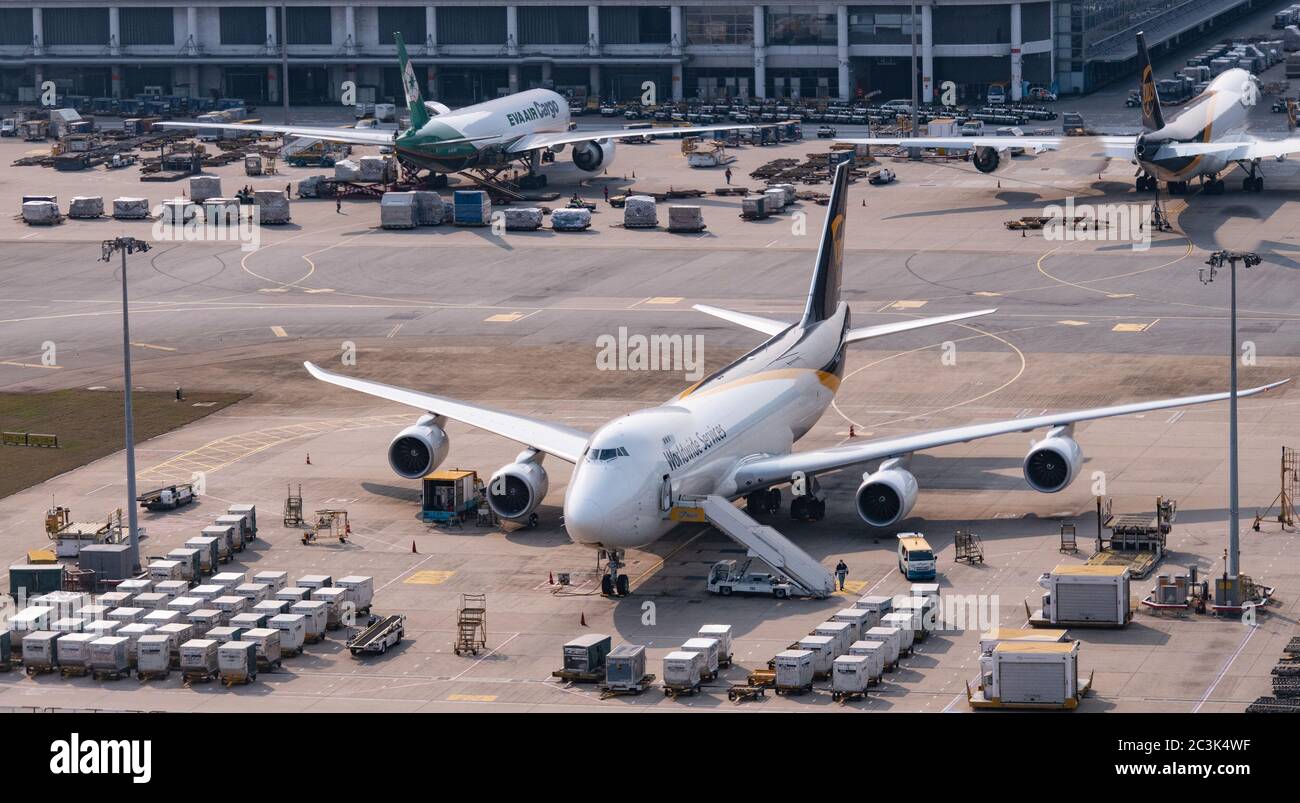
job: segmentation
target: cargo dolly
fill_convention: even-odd
[[[347,642],[347,646],[354,657],[363,653],[380,654],[386,653],[388,647],[400,644],[404,636],[405,615],[398,614],[384,617],[367,628]]]
[[[855,700],[865,700],[869,697],[866,689],[859,691],[844,691],[836,690],[832,691],[832,700],[843,705]]]
[[[103,669],[97,669],[92,671],[92,676],[96,681],[113,680],[120,680],[130,675],[130,670],[124,667],[123,668]]]
[[[52,663],[29,663],[24,666],[26,673],[29,677],[33,677],[58,671],[59,667]]]
[[[702,684],[698,682],[693,684],[670,684],[665,682],[663,686],[663,690],[666,697],[674,700],[680,696],[687,695],[685,696],[695,695],[701,691]]]
[[[170,675],[170,668],[154,671],[136,671],[137,679],[141,682],[154,679],[163,680],[167,679]]]
[[[775,694],[779,696],[784,695],[800,695],[806,693],[811,692],[814,684],[810,683],[798,686],[774,684],[773,689]]]
[[[734,684],[728,690],[728,699],[734,702],[740,702],[765,697],[767,689],[775,685],[775,672],[771,670],[756,670],[749,673],[745,684]]]
[[[255,679],[255,675],[245,672],[224,672],[220,673],[220,681],[228,688],[237,684],[242,685],[249,685],[253,683]]]
[[[599,685],[601,700],[619,696],[635,696],[640,694],[652,685],[657,676],[652,672],[642,677],[638,682],[627,685],[612,686],[605,683]]]
[[[60,673],[63,678],[78,677],[84,677],[90,673],[89,667],[83,664],[67,665],[58,667]]]
[[[560,669],[552,672],[552,676],[561,680],[572,683],[599,683],[603,681],[605,677],[603,669],[592,672],[583,672],[575,670]]]
[[[204,683],[210,682],[214,680],[217,675],[211,670],[187,670],[182,672],[183,683],[187,686],[195,682]]]
[[[462,594],[457,618],[457,640],[454,645],[454,653],[459,656],[465,652],[476,656],[480,649],[486,649],[486,594]]]

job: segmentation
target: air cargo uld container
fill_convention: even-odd
[[[179,657],[179,646],[197,637],[195,628],[187,622],[178,621],[166,625],[158,626],[154,633],[167,635],[173,639],[173,657],[177,659],[177,666]]]
[[[201,548],[200,544],[204,543],[202,539],[209,538],[217,539],[216,549],[217,559],[221,562],[227,562],[232,558],[234,550],[234,536],[233,527],[228,524],[212,524],[202,529],[199,537],[186,542],[186,545]]]
[[[191,613],[203,607],[205,601],[195,597],[183,596],[171,600],[167,604],[165,609],[171,611],[175,611],[186,617]]]
[[[140,637],[137,646],[137,671],[142,677],[147,675],[158,676],[166,676],[170,670],[173,638],[164,634],[155,633]]]
[[[352,593],[352,600],[358,612],[369,613],[372,606],[374,591],[373,577],[368,576],[350,575],[338,579],[334,584],[338,587],[349,589]]]
[[[195,627],[196,634],[205,635],[213,628],[225,626],[225,620],[221,611],[215,609],[203,608],[191,612],[187,617],[187,621]]]
[[[663,684],[674,689],[693,689],[699,686],[703,678],[705,656],[699,652],[677,650],[666,655],[663,660]]]
[[[937,604],[933,599],[913,596],[900,596],[895,598],[892,613],[908,614],[911,618],[911,627],[915,634],[915,640],[924,640],[929,632],[937,627],[937,619],[938,613]]]
[[[208,602],[224,594],[224,589],[220,586],[212,584],[203,584],[194,587],[187,592],[187,596],[206,602]]]
[[[820,624],[812,631],[812,635],[829,636],[835,640],[832,650],[834,656],[838,656],[846,653],[850,644],[856,639],[852,638],[853,630],[850,624],[843,622],[831,620]]]
[[[114,636],[127,639],[127,652],[129,661],[134,661],[136,657],[139,638],[153,634],[156,629],[153,625],[142,623],[125,624],[114,632]]]
[[[244,612],[232,616],[229,621],[229,626],[242,628],[245,631],[256,628],[260,628],[268,626],[267,621],[269,617],[264,613]]]
[[[971,697],[972,705],[976,707],[1010,706],[1015,707],[1072,708],[1077,706],[1081,693],[1078,677],[1079,642],[1005,642],[997,645],[990,655],[980,657],[982,679],[979,697]]]
[[[793,649],[780,652],[774,657],[775,686],[778,693],[786,691],[799,691],[811,688],[814,672],[813,665],[814,655],[811,651],[802,649]],[[808,637],[812,638],[826,638],[824,637]]]
[[[893,612],[884,616],[880,626],[896,628],[900,633],[899,653],[903,656],[910,655],[914,647],[917,632],[914,628],[914,622],[912,614],[901,612]]]
[[[125,624],[135,623],[141,621],[147,612],[144,608],[133,607],[116,608],[107,612],[106,618],[112,621],[119,621]]]
[[[115,591],[128,593],[134,595],[156,591],[156,583],[153,579],[141,578],[134,578],[129,580],[125,580],[117,584]]]
[[[297,587],[313,590],[320,588],[331,587],[335,584],[331,575],[304,575],[298,579],[295,583]]]
[[[268,599],[271,593],[271,586],[260,583],[241,583],[234,588],[232,594],[243,597],[249,600],[249,605],[251,606]]]
[[[246,518],[242,515],[225,514],[217,517],[214,522],[218,526],[230,526],[232,536],[232,548],[236,551],[242,551],[248,541],[252,540],[251,533]]]
[[[152,610],[140,621],[158,627],[176,622],[182,621],[183,617],[181,613],[177,611],[163,610]]]
[[[160,580],[180,579],[182,576],[182,565],[179,561],[171,560],[161,560],[156,560],[150,561],[146,568],[151,579]]]
[[[226,643],[232,641],[238,641],[243,633],[245,629],[235,626],[226,626],[213,627],[206,632],[205,637],[220,643]]]
[[[247,610],[249,603],[248,599],[244,597],[231,595],[224,595],[213,598],[209,603],[211,607],[222,612],[224,621],[229,622],[230,618]]]
[[[101,619],[86,622],[83,632],[96,634],[99,637],[105,637],[115,635],[116,631],[122,626],[122,622]]]
[[[871,613],[865,609],[855,608],[847,608],[839,611],[832,616],[831,621],[842,622],[850,624],[850,631],[851,643],[860,640],[863,633],[872,625]]]
[[[716,638],[719,642],[719,666],[731,666],[733,652],[732,645],[732,626],[727,624],[704,624],[699,630],[696,636],[704,638]]]
[[[279,591],[288,586],[288,581],[287,572],[281,571],[262,571],[254,574],[252,578],[252,582],[266,585],[270,587],[270,593],[272,597]]]
[[[97,603],[111,607],[124,607],[132,605],[136,605],[139,607],[148,607],[133,602],[133,596],[130,592],[115,591],[98,595],[95,599]]]
[[[603,634],[588,634],[569,641],[562,648],[564,671],[583,673],[594,673],[603,671],[605,659],[611,649],[611,637]]]
[[[62,591],[53,591],[30,599],[30,604],[48,606],[54,609],[56,617],[70,616],[82,607],[91,603],[91,596],[82,592]],[[99,604],[104,604],[110,606],[117,604],[101,600]]]
[[[833,695],[838,696],[848,694],[856,695],[865,693],[870,683],[870,659],[866,656],[842,655],[833,661],[832,674],[832,685]]]
[[[898,628],[889,626],[876,626],[868,630],[863,639],[884,642],[886,647],[885,658],[885,671],[892,671],[896,667],[901,653],[902,633]]]
[[[271,671],[280,664],[282,655],[280,636],[280,630],[275,628],[256,628],[244,632],[240,637],[240,641],[256,643],[256,656],[260,669],[264,671]]]
[[[164,594],[170,599],[186,596],[191,586],[186,580],[170,580],[166,581],[158,582],[153,589],[156,593]]]
[[[218,670],[218,655],[219,643],[215,640],[195,638],[182,643],[179,650],[180,656],[180,668],[187,674],[205,674],[210,675]]]
[[[279,630],[281,635],[280,641],[282,654],[286,656],[291,656],[301,653],[305,642],[307,617],[297,614],[278,614],[268,619],[267,626]]]
[[[256,680],[258,671],[257,654],[257,644],[252,642],[235,641],[220,645],[217,650],[218,668],[222,680],[228,683],[249,683]]]
[[[61,636],[57,641],[55,647],[56,651],[57,663],[60,667],[73,668],[89,668],[90,650],[89,645],[99,637],[93,634],[79,633],[69,633]]]
[[[15,597],[30,596],[61,588],[64,581],[65,567],[60,564],[18,564],[9,566],[10,594]]]
[[[64,634],[47,630],[27,631],[22,639],[22,653],[23,665],[29,674],[51,670],[57,667],[57,642]]]
[[[10,667],[13,654],[13,631],[3,628],[0,632],[0,671],[7,671]]]
[[[605,686],[612,690],[627,690],[639,688],[646,675],[646,652],[643,645],[621,644],[614,648],[606,657],[606,667]]]
[[[892,597],[876,595],[866,595],[854,602],[853,607],[869,611],[872,616],[869,627],[877,626],[883,615],[892,611]]]
[[[720,654],[719,649],[719,643],[717,639],[696,637],[685,641],[679,650],[699,652],[704,655],[703,673],[709,678],[716,677],[719,669]]]
[[[85,620],[78,617],[64,617],[53,622],[50,629],[56,632],[68,634],[79,633],[84,632]]]
[[[181,580],[197,583],[205,573],[209,573],[213,570],[209,564],[205,569],[205,549],[199,549],[188,545],[170,550],[164,558],[180,563],[179,576],[165,578],[155,577],[154,580]]]
[[[265,600],[253,605],[249,612],[257,614],[263,614],[270,617],[289,612],[290,602],[283,600]]]
[[[315,643],[324,638],[327,627],[328,605],[322,601],[305,600],[290,605],[289,613],[305,616],[305,639],[307,643]]]
[[[103,605],[95,604],[85,605],[72,614],[88,622],[107,619],[108,615],[113,609]]]
[[[351,623],[355,618],[355,608],[352,598],[352,594],[349,589],[338,587],[321,587],[312,590],[312,600],[325,602],[327,606],[327,628],[335,629]]]
[[[247,576],[242,572],[235,572],[227,571],[217,573],[206,580],[206,585],[214,585],[219,586],[223,589],[223,593],[230,594],[239,585],[245,582]]]
[[[884,642],[871,640],[859,640],[850,646],[849,655],[856,656],[864,656],[870,659],[870,677],[873,682],[880,680],[883,675],[887,650],[887,646]]]
[[[236,504],[229,506],[227,513],[231,515],[239,515],[244,517],[246,530],[250,535],[250,539],[255,539],[258,531],[256,513],[256,506],[251,504]]]
[[[798,649],[813,653],[813,670],[815,675],[824,677],[829,675],[833,661],[836,656],[835,652],[837,645],[835,636],[815,635],[806,636],[798,641]]]
[[[15,632],[15,637],[20,638],[27,633],[41,631],[49,631],[52,625],[54,609],[49,606],[29,606],[11,617],[9,623],[9,628]]]
[[[90,669],[98,675],[107,675],[115,678],[120,677],[129,670],[129,639],[124,636],[103,636],[90,643]]]
[[[143,608],[148,611],[155,612],[160,609],[164,609],[166,604],[172,597],[162,593],[152,592],[134,595],[131,602],[137,607]]]
[[[275,592],[274,599],[288,601],[291,605],[299,602],[311,599],[311,589],[297,586],[288,586]]]
[[[1129,574],[1126,566],[1059,565],[1039,582],[1048,591],[1043,596],[1042,621],[1048,624],[1124,627],[1132,619],[1129,598]]]
[[[1066,641],[1068,633],[1065,629],[1016,628],[994,627],[981,635],[980,645],[982,654],[989,655],[1001,642],[1039,642],[1043,643],[1062,642]]]

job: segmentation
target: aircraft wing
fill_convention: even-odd
[[[1137,136],[1103,136],[1101,140],[1104,156],[1116,158],[1132,158],[1137,144]]]
[[[967,150],[983,147],[989,147],[1001,150],[1013,147],[1020,147],[1039,150],[1053,150],[1060,147],[1061,137],[1011,136],[973,136],[969,137],[879,137],[853,138],[835,138],[835,142],[857,145],[930,148],[943,148],[953,150]]]
[[[741,464],[736,473],[737,488],[743,493],[747,490],[789,480],[797,472],[809,475],[832,471],[876,460],[908,454],[913,452],[1005,434],[1069,425],[1077,422],[1227,400],[1231,394],[1225,392],[1127,404],[990,423],[961,426],[924,433],[876,440],[806,452],[762,458]],[[1270,390],[1287,383],[1290,379],[1238,392],[1238,397],[1242,398]]]
[[[1223,155],[1228,161],[1234,161],[1281,157],[1294,153],[1300,153],[1300,138],[1289,138],[1281,140],[1251,140],[1231,142],[1212,142],[1168,143],[1160,146],[1155,158],[1167,155],[1172,156],[1193,156],[1207,154]]]
[[[628,130],[552,132],[534,134],[522,137],[510,145],[507,150],[511,153],[520,153],[545,148],[569,144],[608,139],[621,139],[699,134],[719,131],[746,130],[778,126],[786,123],[766,123],[764,124],[735,124],[689,127],[634,129]]]
[[[377,382],[345,376],[323,370],[309,361],[303,365],[313,377],[322,381],[399,403],[437,415],[441,415],[496,434],[572,463],[577,463],[585,449],[591,434],[570,427],[421,392],[400,388]]]
[[[397,132],[393,130],[385,130],[271,125],[194,122],[173,122],[154,123],[156,127],[179,129],[208,129],[238,131],[254,133],[272,133],[353,144],[374,145],[392,145]]]

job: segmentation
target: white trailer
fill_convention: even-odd
[[[1078,677],[1079,642],[1005,642],[997,645],[990,654],[980,657],[981,682],[976,691],[968,691],[968,700],[973,708],[1019,708],[1074,709],[1091,688],[1091,679],[1081,684]]]
[[[832,674],[832,699],[842,703],[852,699],[865,698],[871,681],[870,677],[871,661],[868,656],[842,655],[833,661]]]
[[[732,626],[725,624],[705,624],[698,630],[697,637],[718,639],[719,645],[719,666],[728,668],[732,662]]]

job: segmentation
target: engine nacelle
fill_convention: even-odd
[[[896,465],[894,461],[886,461],[877,472],[863,476],[863,481],[856,493],[856,506],[859,516],[869,525],[880,528],[892,526],[909,515],[917,500],[918,482],[912,473]]]
[[[973,151],[971,157],[972,164],[981,172],[987,174],[993,173],[998,169],[1002,162],[1002,158],[998,149],[991,147],[976,147]]]
[[[452,110],[447,106],[437,101],[427,100],[423,104],[427,112],[432,116],[437,116],[449,113]]]
[[[611,139],[603,139],[574,144],[572,156],[574,164],[581,170],[594,173],[609,167],[613,163],[615,154],[615,141]]]
[[[407,479],[420,479],[435,469],[446,459],[450,446],[449,438],[442,426],[445,421],[433,416],[424,416],[414,425],[400,431],[390,444],[388,454],[390,465],[396,474]]]
[[[1068,486],[1077,475],[1082,465],[1083,457],[1081,446],[1067,433],[1054,430],[1048,437],[1034,445],[1024,460],[1023,471],[1026,481],[1034,490],[1044,493],[1056,493]]]
[[[490,508],[501,518],[515,520],[528,517],[539,507],[549,488],[549,478],[543,466],[534,460],[521,460],[503,467],[494,474],[489,481],[487,498]]]

